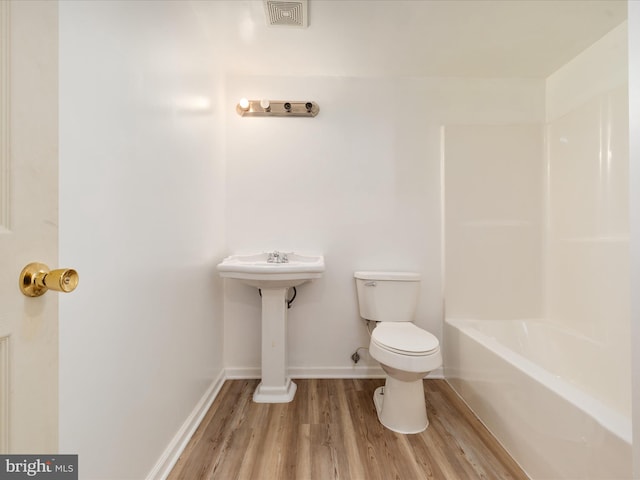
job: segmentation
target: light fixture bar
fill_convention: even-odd
[[[319,111],[319,106],[314,102],[288,101],[252,100],[241,99],[236,107],[236,111],[241,116],[269,116],[292,117],[315,117]]]

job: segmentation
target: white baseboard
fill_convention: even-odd
[[[226,379],[256,379],[261,378],[261,367],[228,367],[225,369]]]
[[[289,375],[294,378],[384,378],[385,374],[381,367],[377,365],[364,365],[360,366],[340,367],[290,367],[288,371]],[[261,377],[261,371],[260,367],[231,367],[226,369],[226,379],[257,379]],[[443,371],[441,367],[428,374],[426,378],[444,378]]]
[[[196,405],[191,413],[177,432],[155,465],[146,478],[148,480],[162,480],[166,479],[193,435],[218,394],[226,378],[225,372],[223,369],[220,374],[212,383]]]
[[[289,367],[289,375],[293,378],[299,378],[303,379],[312,378],[384,378],[385,374],[380,365],[363,365],[361,366],[339,367]]]
[[[383,370],[378,366],[365,366],[341,367],[290,367],[288,370],[288,375],[293,378],[368,378],[381,378],[385,375]],[[231,367],[226,369],[226,373],[227,379],[258,379],[262,376],[260,367]]]

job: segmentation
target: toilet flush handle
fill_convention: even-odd
[[[370,286],[374,287],[376,286],[376,282],[374,281],[368,281],[370,282],[365,282],[364,285],[366,286]]]

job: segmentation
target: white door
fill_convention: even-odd
[[[0,452],[44,454],[58,452],[58,292],[49,292],[35,299],[23,296],[18,287],[19,274],[25,265],[32,262],[41,262],[57,269],[58,239],[57,212],[58,205],[57,172],[58,167],[57,146],[57,2],[47,0],[34,2],[0,0],[0,409]]]

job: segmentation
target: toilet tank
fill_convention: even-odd
[[[360,315],[364,319],[376,321],[395,322],[409,322],[413,320],[419,298],[420,282],[421,274],[410,272],[380,272],[360,271],[354,273],[356,284]]]

